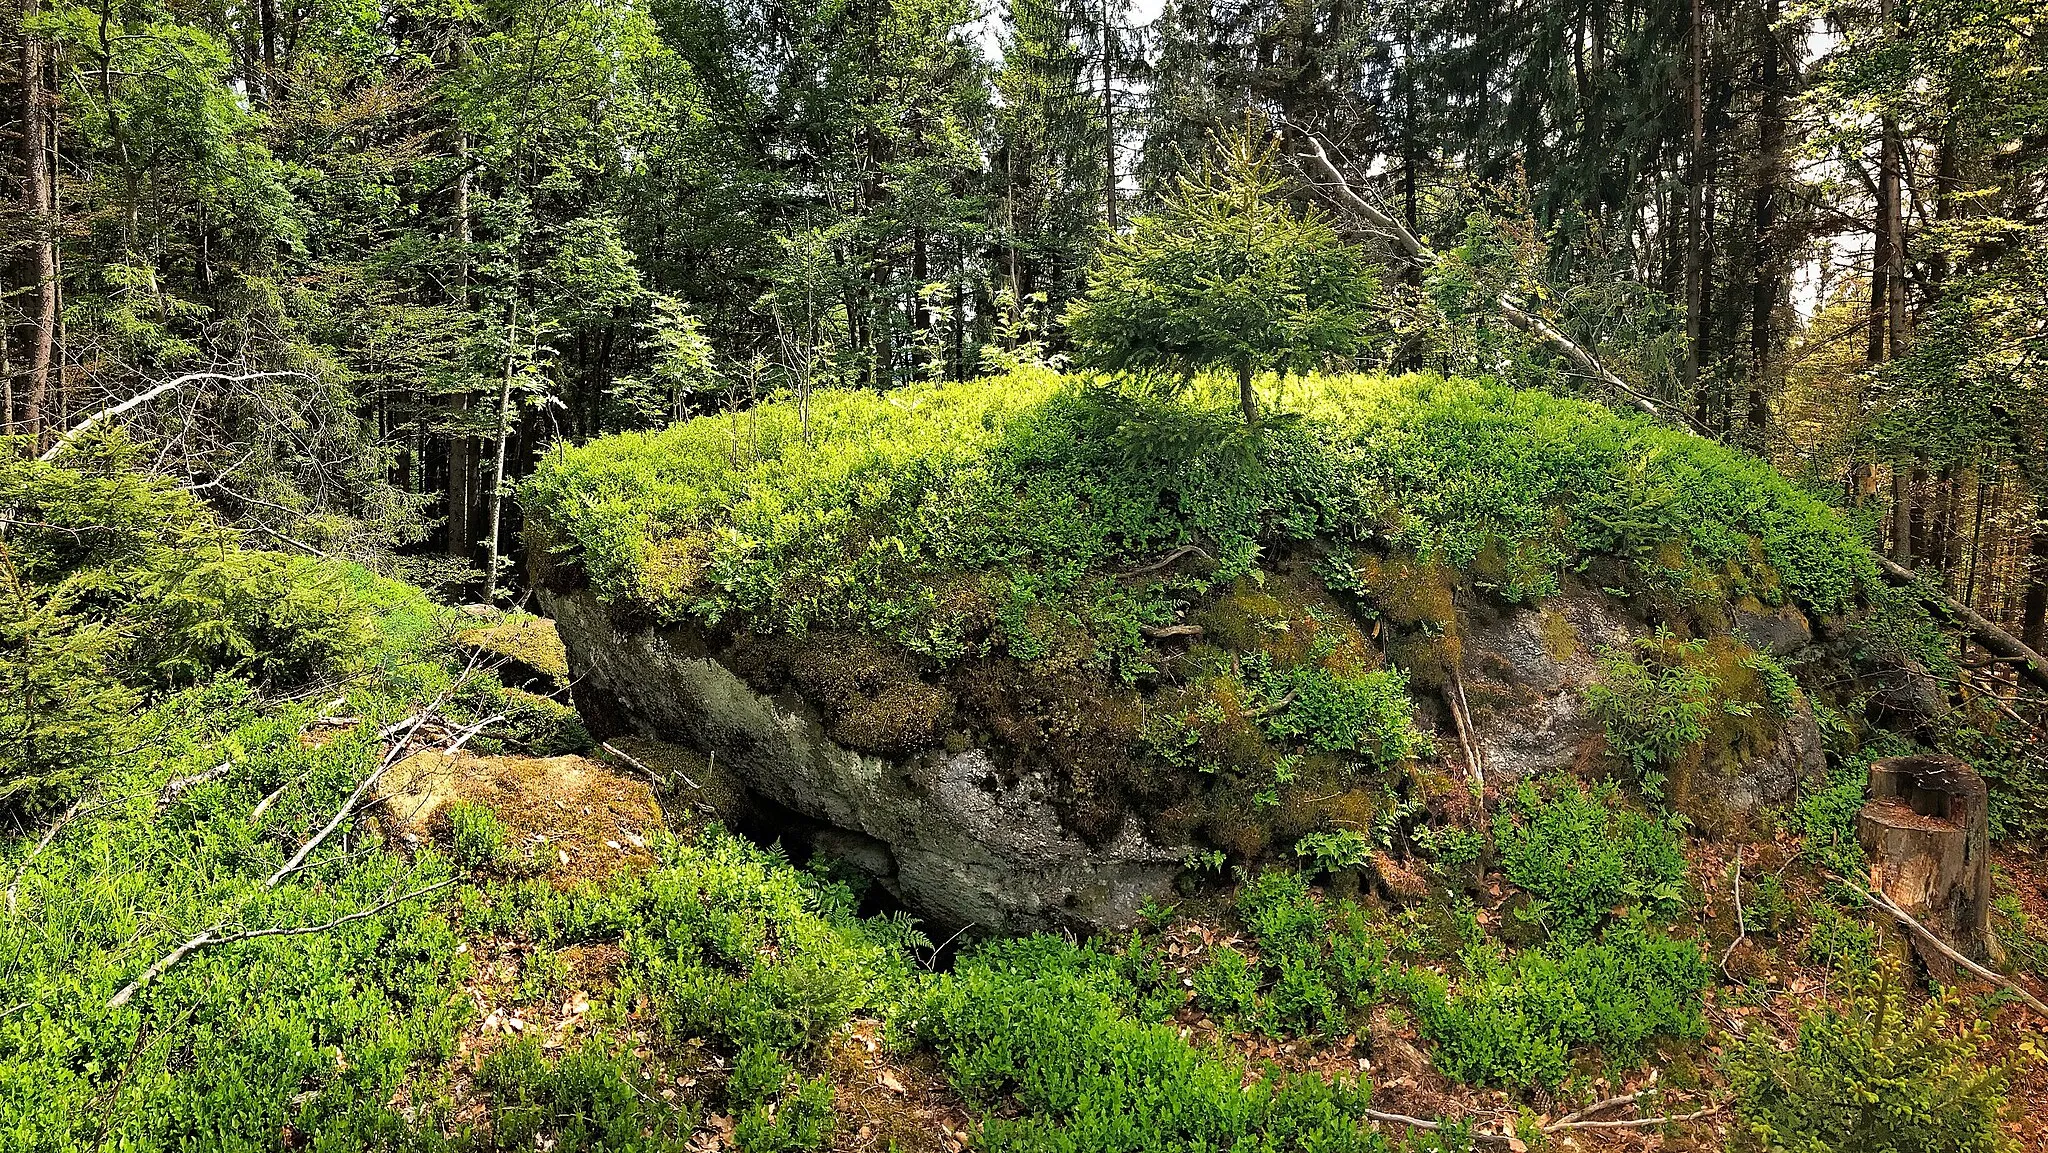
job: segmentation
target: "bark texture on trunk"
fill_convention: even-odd
[[[23,354],[13,392],[23,407],[16,431],[36,438],[39,448],[46,439],[46,413],[56,336],[58,307],[55,228],[51,215],[53,191],[48,149],[51,130],[52,102],[44,80],[49,64],[49,45],[25,27],[39,12],[40,0],[22,0],[19,12],[23,23],[18,50],[21,134],[18,143],[23,175],[19,193],[20,214],[31,234],[18,276],[26,318],[18,344]]]

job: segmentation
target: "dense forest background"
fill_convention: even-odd
[[[1169,1],[1155,14],[1120,0],[1021,0],[986,11],[967,0],[481,0],[24,0],[7,11],[0,415],[39,450],[103,409],[135,398],[154,467],[279,547],[350,557],[473,597],[516,594],[517,510],[499,496],[553,440],[647,426],[823,385],[881,388],[1070,354],[1060,323],[1099,245],[1208,163],[1220,136],[1248,131],[1292,158],[1309,142],[1437,254],[1425,267],[1389,261],[1375,351],[1350,367],[1483,373],[1620,402],[1647,396],[1670,419],[1747,448],[1859,513],[1877,545],[2039,647],[2048,606],[2048,22],[2033,0],[1585,0],[1569,3]],[[1607,370],[1590,375],[1498,317],[1505,297],[1569,335]],[[1329,181],[1288,164],[1295,200],[1323,200]]]

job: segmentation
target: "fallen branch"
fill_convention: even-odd
[[[1685,1123],[1696,1121],[1723,1111],[1729,1106],[1726,1101],[1688,1114],[1659,1116],[1635,1119],[1606,1121],[1580,1120],[1554,1123],[1542,1129],[1546,1136],[1560,1132],[1583,1129],[1627,1129]]]
[[[1645,1093],[1639,1091],[1602,1100],[1558,1119],[1542,1127],[1540,1131],[1545,1136],[1581,1129],[1618,1129],[1641,1128],[1693,1122],[1718,1113],[1728,1108],[1728,1102],[1714,1104],[1690,1113],[1605,1121],[1583,1119],[1593,1114],[1638,1101]],[[1378,1122],[1404,1125],[1427,1131],[1438,1131],[1447,1127],[1446,1122],[1375,1110],[1368,1108],[1363,1111],[1366,1118]],[[1518,1139],[1510,1134],[1473,1133],[1472,1140],[1500,1144],[1516,1144]]]
[[[273,888],[285,877],[296,871],[317,847],[341,825],[369,790],[396,762],[413,735],[439,705],[439,698],[430,708],[409,718],[410,726],[392,745],[375,769],[368,774],[325,826],[311,838],[282,866],[264,882],[264,888]],[[400,722],[398,727],[408,723]]]
[[[1733,978],[1728,972],[1728,961],[1736,947],[1746,938],[1746,925],[1741,899],[1741,868],[1742,846],[1738,845],[1736,849],[1733,889],[1734,903],[1738,921],[1738,935],[1726,948],[1720,958],[1719,965],[1725,977]]]
[[[1158,560],[1135,569],[1119,573],[1118,577],[1129,577],[1143,575],[1161,570],[1189,555],[1198,555],[1205,559],[1212,559],[1202,548],[1192,544],[1187,544],[1174,549]]]
[[[1556,1119],[1551,1125],[1565,1125],[1608,1109],[1635,1102],[1642,1098],[1648,1090],[1637,1091],[1600,1100]]]
[[[1436,1131],[1445,1128],[1444,1122],[1366,1108],[1362,1111],[1368,1120],[1384,1123],[1400,1124],[1427,1131]],[[1474,1140],[1505,1143],[1508,1139],[1505,1135],[1493,1134],[1473,1134]]]
[[[1986,648],[2017,665],[2022,674],[2041,687],[2048,688],[2048,658],[1967,605],[1938,591],[1919,579],[1914,572],[1882,555],[1876,555],[1875,559],[1886,578],[1895,585],[1911,589],[1929,603],[1951,615]]]
[[[292,781],[288,781],[263,799],[252,812],[249,819],[252,824],[260,819],[277,800],[296,782],[296,778]]]
[[[1446,697],[1472,782],[1483,791],[1485,784],[1484,770],[1478,744],[1470,722],[1469,705],[1458,669],[1454,665],[1450,671],[1454,695],[1447,692]]]
[[[473,725],[460,731],[456,739],[440,751],[444,755],[452,755],[460,750],[468,741],[489,725],[507,719],[504,714],[494,714]]]
[[[5,903],[8,914],[13,914],[17,908],[18,887],[28,868],[35,858],[50,845],[61,830],[81,812],[86,798],[81,794],[51,826],[18,866],[6,891]]]
[[[1975,975],[2011,992],[2047,1020],[2048,1006],[2014,981],[1979,964],[1959,952],[1881,892],[1866,889],[1852,881],[1833,873],[1826,873],[1830,878],[1858,893],[1873,905],[1896,919],[1937,951]]]
[[[52,445],[38,457],[40,463],[50,463],[79,436],[104,421],[118,417],[158,397],[189,383],[202,380],[221,380],[236,383],[259,379],[290,376],[313,380],[308,373],[284,370],[241,374],[206,372],[188,374],[158,384],[122,402],[94,412],[58,436]]]
[[[226,774],[234,764],[231,756],[210,769],[186,776],[173,779],[165,784],[158,794],[156,808],[160,811],[172,803],[182,794],[195,786],[212,781]]]
[[[1310,172],[1310,184],[1329,195],[1350,212],[1362,218],[1372,229],[1386,237],[1399,256],[1421,269],[1436,264],[1440,256],[1396,219],[1357,193],[1330,158],[1318,136],[1289,124],[1297,131],[1299,144],[1292,155]],[[1493,299],[1494,307],[1510,324],[1546,343],[1590,377],[1622,393],[1636,408],[1654,417],[1695,423],[1682,411],[1670,410],[1635,388],[1605,366],[1595,354],[1542,317],[1528,311],[1504,295]]]
[[[651,783],[660,786],[664,783],[654,769],[638,759],[607,742],[599,744],[601,748],[622,760],[629,766],[647,775]],[[701,786],[681,771],[677,770],[672,773],[672,778],[679,778],[693,790],[702,791]]]
[[[458,878],[449,878],[426,887],[394,898],[373,907],[340,917],[318,925],[260,929],[221,935],[221,923],[203,931],[155,962],[111,997],[107,1003],[107,1008],[118,1008],[128,1003],[139,989],[194,953],[204,948],[263,937],[303,935],[329,931],[341,925],[373,916],[408,900],[424,896],[454,883]]]

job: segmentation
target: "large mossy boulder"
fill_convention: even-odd
[[[549,455],[523,489],[534,578],[566,644],[578,703],[599,734],[633,731],[714,753],[765,815],[876,877],[936,921],[1001,929],[1113,926],[1169,887],[1185,859],[1288,857],[1303,837],[1349,830],[1405,854],[1443,842],[1428,829],[1480,828],[1473,790],[1563,768],[1615,775],[1715,821],[1738,821],[1818,767],[1819,734],[1786,665],[1800,648],[1788,627],[1764,634],[1757,621],[1839,621],[1876,580],[1872,557],[1828,507],[1741,453],[1584,403],[1461,380],[1332,377],[1292,383],[1271,399],[1294,414],[1249,431],[1205,401],[1138,401],[1042,371],[993,380],[812,397],[808,444],[793,405],[613,437]]]

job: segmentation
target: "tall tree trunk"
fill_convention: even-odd
[[[1908,490],[1909,509],[1907,519],[1909,539],[1909,551],[1915,560],[1924,560],[1930,557],[1927,488],[1927,473],[1920,460],[1916,458],[1909,477]]]
[[[1704,241],[1704,188],[1705,182],[1703,77],[1705,29],[1701,10],[1702,0],[1690,0],[1688,38],[1690,131],[1687,170],[1687,218],[1683,266],[1687,346],[1682,379],[1689,399],[1697,405],[1702,425],[1708,424],[1707,400],[1699,384],[1703,363],[1702,345],[1705,338],[1703,252]]]
[[[1770,405],[1776,367],[1774,319],[1782,289],[1782,262],[1776,235],[1778,202],[1786,179],[1784,103],[1782,65],[1787,49],[1776,26],[1780,15],[1780,0],[1765,0],[1762,16],[1758,170],[1752,205],[1755,252],[1750,314],[1751,349],[1746,420],[1751,442],[1762,449],[1769,435]]]
[[[18,142],[23,171],[19,200],[22,220],[31,233],[19,278],[28,298],[23,361],[15,391],[24,406],[17,431],[35,438],[39,449],[45,441],[45,408],[49,388],[57,323],[56,228],[51,212],[53,176],[47,150],[51,132],[52,101],[45,85],[49,46],[26,26],[39,12],[40,0],[22,0],[19,59],[21,135]]]
[[[281,96],[277,57],[278,33],[276,14],[276,0],[258,0],[262,73],[260,88],[264,101],[268,104],[275,105]]]
[[[1912,548],[1911,512],[1912,504],[1907,467],[1903,461],[1893,461],[1891,468],[1891,560],[1910,569],[1913,557]]]
[[[450,558],[471,558],[476,542],[472,516],[473,500],[472,492],[476,463],[475,445],[467,430],[472,400],[466,388],[446,400],[450,429],[447,439],[447,517],[445,551]],[[473,175],[469,169],[466,133],[456,130],[453,150],[461,168],[454,184],[452,210],[458,247],[455,293],[458,304],[468,306],[471,265],[470,248],[473,239],[472,204]]]
[[[1402,114],[1401,140],[1403,220],[1411,236],[1419,236],[1418,152],[1415,67],[1412,35],[1403,30],[1403,56],[1400,75]],[[1396,367],[1406,371],[1419,371],[1423,366],[1424,341],[1412,335],[1402,343],[1402,354]],[[1422,283],[1422,269],[1418,262],[1406,261],[1402,273],[1403,283],[1419,296]]]
[[[1249,360],[1241,360],[1237,366],[1240,407],[1242,417],[1247,426],[1256,425],[1258,414],[1257,400],[1255,392],[1253,367]]]
[[[2037,498],[2034,523],[2031,530],[2030,545],[2026,561],[2026,585],[2023,601],[2021,639],[2030,648],[2041,649],[2044,639],[2044,625],[2048,625],[2048,508],[2043,508]]]
[[[499,589],[500,536],[507,451],[511,427],[511,392],[516,354],[518,307],[515,297],[508,324],[504,369],[498,401],[497,420],[496,455],[491,484],[488,493],[488,527],[485,604],[497,604]]]
[[[1115,39],[1110,16],[1110,0],[1101,0],[1102,104],[1104,127],[1105,191],[1105,219],[1108,231],[1113,235],[1119,230],[1118,180],[1114,92],[1112,71]]]
[[[923,290],[930,279],[930,265],[927,233],[921,225],[913,228],[913,248],[911,314],[917,348],[933,348],[932,321],[929,303]],[[915,380],[923,366],[914,363],[911,367],[911,376]],[[939,374],[933,373],[932,378],[937,379]]]
[[[965,295],[967,271],[963,252],[955,271],[950,322],[952,378],[957,382],[965,379],[965,359],[964,355],[966,304]]]

